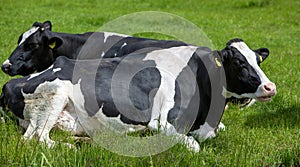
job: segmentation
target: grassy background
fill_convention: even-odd
[[[178,15],[187,19],[201,28],[212,41],[216,48],[221,49],[225,46],[225,42],[234,37],[243,38],[252,48],[265,47],[270,48],[271,54],[267,60],[262,64],[262,68],[272,81],[276,83],[279,94],[269,103],[257,103],[253,107],[243,110],[233,107],[226,111],[222,120],[227,129],[219,134],[215,139],[201,143],[201,151],[197,154],[191,153],[179,144],[167,151],[155,156],[139,158],[126,157],[115,154],[101,148],[94,147],[88,144],[82,144],[81,149],[73,150],[58,146],[54,149],[47,149],[35,141],[27,142],[20,140],[20,134],[13,121],[5,124],[0,123],[0,166],[145,166],[277,166],[281,165],[288,166],[300,165],[300,99],[299,95],[300,71],[300,24],[300,1],[290,0],[235,0],[227,1],[223,0],[183,1],[176,0],[170,1],[153,0],[148,2],[139,0],[101,1],[47,1],[40,2],[34,1],[12,1],[0,0],[0,62],[2,62],[9,56],[16,46],[17,40],[20,34],[31,26],[33,22],[51,20],[53,24],[53,31],[61,32],[78,33],[97,30],[103,24],[122,15],[140,11],[163,11]],[[55,140],[71,140],[66,133],[58,132],[51,134]],[[0,72],[0,86],[11,78]]]

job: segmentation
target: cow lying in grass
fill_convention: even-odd
[[[11,80],[3,86],[1,98],[1,105],[6,106],[19,117],[29,121],[29,125],[23,137],[30,139],[35,135],[39,136],[41,141],[45,141],[50,147],[55,144],[49,137],[49,132],[58,121],[62,112],[70,114],[75,120],[79,113],[86,120],[79,123],[86,127],[99,127],[88,120],[101,116],[101,121],[125,133],[132,130],[140,129],[141,126],[162,132],[180,139],[187,147],[195,151],[199,151],[199,145],[196,140],[200,141],[216,136],[216,131],[221,117],[209,120],[212,107],[224,109],[226,98],[234,97],[239,98],[253,98],[259,101],[270,101],[272,96],[276,95],[276,86],[267,77],[258,65],[268,56],[269,52],[266,48],[252,50],[240,39],[230,40],[222,51],[211,51],[207,48],[188,45],[165,48],[150,48],[124,55],[120,57],[102,59],[101,61],[77,60],[71,60],[64,57],[58,57],[52,66],[44,71],[25,77]],[[191,114],[196,114],[192,123],[188,128],[187,136],[184,130],[185,121]],[[123,53],[129,46],[119,47],[115,53]],[[213,105],[215,97],[220,100],[217,107]],[[138,67],[147,67],[133,73]],[[75,70],[80,73],[73,75]],[[97,105],[92,103],[93,98]],[[80,127],[76,124],[71,127]],[[133,78],[128,79],[131,74]],[[95,71],[94,75],[90,71]],[[110,124],[113,119],[114,123]]]

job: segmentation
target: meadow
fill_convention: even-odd
[[[53,31],[57,32],[80,33],[91,31],[97,31],[99,27],[112,20],[130,13],[146,11],[156,11],[167,12],[185,18],[203,30],[217,49],[225,48],[225,43],[232,38],[238,37],[244,39],[250,47],[254,49],[262,47],[268,47],[271,55],[260,66],[272,82],[276,83],[278,94],[268,103],[256,103],[249,108],[241,110],[233,104],[224,114],[222,120],[226,127],[226,131],[220,132],[216,138],[200,143],[201,148],[200,152],[195,154],[189,151],[183,146],[178,144],[166,151],[156,155],[144,157],[129,157],[116,154],[100,147],[96,147],[88,143],[81,143],[79,149],[70,149],[59,145],[53,149],[46,148],[35,140],[29,141],[20,140],[21,135],[14,120],[8,119],[6,123],[0,122],[0,166],[181,166],[279,166],[300,166],[300,56],[300,1],[290,0],[209,0],[195,1],[191,0],[181,1],[177,0],[169,1],[151,0],[153,1],[129,0],[111,1],[107,0],[91,1],[72,1],[60,0],[56,1],[46,0],[42,2],[31,0],[25,1],[9,0],[0,0],[0,62],[6,60],[15,48],[20,34],[29,29],[33,22],[50,20],[53,25]],[[69,134],[59,131],[54,131],[51,135],[54,140],[60,140],[75,143]],[[164,39],[168,37],[158,34],[146,33],[138,35],[160,39]],[[0,71],[0,86],[12,78]]]

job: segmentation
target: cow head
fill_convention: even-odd
[[[261,48],[256,50],[252,50],[245,44],[243,40],[239,39],[233,39],[228,42],[225,49],[221,50],[221,55],[223,59],[223,63],[227,82],[227,89],[224,93],[226,97],[231,97],[231,96],[239,98],[245,97],[250,98],[254,98],[260,101],[267,101],[271,100],[271,96],[274,96],[276,93],[276,88],[275,84],[270,81],[261,69],[259,65],[263,61],[267,58],[269,54],[269,50],[266,48]]]
[[[54,59],[53,55],[53,51],[62,44],[62,40],[58,37],[56,37],[51,34],[51,30],[52,26],[50,21],[45,21],[47,22],[41,23],[36,22],[29,30],[19,36],[18,45],[10,56],[2,65],[2,70],[6,73],[12,76],[19,74],[24,76],[32,73],[36,71],[41,71],[49,66],[53,63]]]

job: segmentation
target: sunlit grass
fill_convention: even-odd
[[[262,64],[262,68],[272,81],[277,85],[278,95],[269,103],[257,103],[248,109],[240,110],[236,106],[232,106],[225,113],[222,120],[226,127],[226,131],[222,132],[214,139],[201,143],[201,149],[199,153],[195,154],[189,151],[183,146],[179,144],[164,152],[157,155],[139,158],[128,157],[119,155],[89,143],[82,143],[74,150],[58,144],[54,149],[49,149],[35,140],[29,141],[23,141],[14,120],[4,123],[0,123],[0,166],[181,166],[281,166],[300,166],[300,99],[299,95],[300,89],[300,46],[299,12],[300,6],[299,1],[289,0],[238,0],[228,1],[222,0],[206,1],[138,1],[85,1],[67,1],[63,0],[38,2],[34,1],[8,1],[0,0],[1,4],[0,9],[0,62],[2,62],[9,56],[16,46],[17,40],[20,34],[31,26],[33,22],[51,20],[53,24],[53,31],[75,33],[79,33],[96,30],[107,22],[125,14],[141,11],[163,11],[178,15],[187,19],[201,28],[212,41],[216,48],[222,49],[228,40],[235,37],[243,38],[252,48],[267,47],[271,53],[268,59]],[[76,144],[69,134],[59,131],[53,131],[51,135],[55,141],[61,141]],[[148,33],[136,35],[154,38],[167,39],[169,36]],[[0,86],[11,78],[0,72]]]

